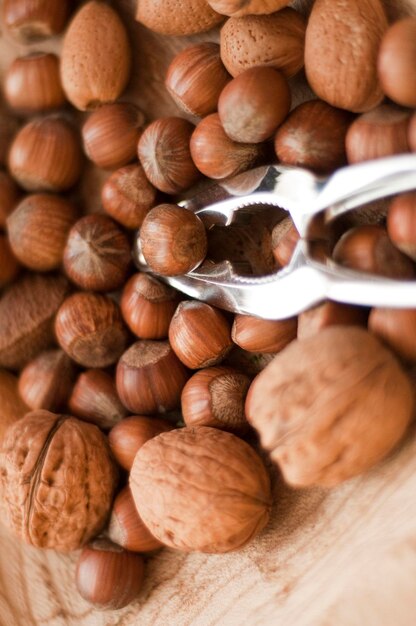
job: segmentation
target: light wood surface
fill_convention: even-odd
[[[355,479],[332,491],[314,489],[294,491],[284,486],[276,476],[275,501],[271,522],[262,534],[246,548],[238,552],[220,556],[186,555],[166,549],[148,560],[146,582],[140,598],[124,610],[103,613],[90,608],[76,593],[74,585],[74,568],[77,555],[62,556],[53,552],[36,550],[19,544],[0,524],[0,626],[272,626],[414,626],[416,618],[416,430],[413,426],[406,440],[392,456],[367,475]],[[158,37],[133,24],[134,0],[117,0],[117,4],[130,25],[135,48],[136,68],[132,85],[125,98],[133,100],[142,106],[151,118],[176,111],[162,87],[165,70],[173,54],[190,41]],[[0,39],[0,75],[13,57],[26,50],[10,41],[3,33]],[[85,201],[98,210],[97,190],[104,174],[91,170],[84,188]],[[391,0],[385,3],[391,18],[416,12],[416,0]],[[309,93],[300,79],[295,84],[297,102]],[[60,42],[51,42],[38,49],[58,49]],[[292,3],[307,11],[311,1]],[[211,33],[199,39],[215,39],[218,33]]]

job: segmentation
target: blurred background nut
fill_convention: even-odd
[[[6,219],[15,207],[20,197],[20,191],[14,181],[7,172],[0,170],[0,228],[4,228],[6,224]],[[1,136],[0,138],[0,144],[1,142]]]
[[[3,22],[8,32],[22,43],[26,44],[41,40],[57,35],[63,31],[71,10],[71,0],[59,0],[59,2],[50,2],[50,0],[4,0],[2,10]]]
[[[244,15],[261,14],[270,14],[288,5],[290,0],[208,0],[208,3],[218,12],[228,16],[239,17]]]
[[[77,549],[99,532],[104,525],[110,510],[117,477],[106,439],[98,428],[69,416],[56,414],[42,410],[29,413],[10,428],[5,438],[0,459],[0,480],[7,525],[20,539],[34,546],[66,552]]]
[[[402,194],[394,199],[389,208],[387,216],[387,232],[394,245],[401,251],[416,262],[416,192],[411,192],[406,194]]]
[[[368,324],[369,330],[375,334],[397,354],[405,361],[412,363],[416,362],[416,309],[373,308],[370,313]]]
[[[72,390],[68,403],[69,411],[75,416],[81,419],[94,424],[105,430],[111,428],[126,416],[127,412],[120,400],[117,393],[114,376],[104,370],[96,369],[91,369],[83,372],[79,375]]]
[[[21,397],[18,388],[18,378],[6,370],[0,368],[0,446],[2,446],[4,437],[8,427],[24,416],[30,410]]]
[[[209,5],[206,0],[189,0],[185,3],[179,3],[175,0],[141,0],[137,4],[136,19],[152,31],[167,35],[189,35],[209,30],[221,22],[224,18],[213,10]]]
[[[290,318],[282,320],[267,320],[247,315],[237,314],[234,318],[231,334],[233,342],[245,350],[250,352],[275,353],[281,350],[296,337],[297,327],[297,318]]]
[[[270,452],[272,460],[278,464],[285,480],[291,485],[298,487],[316,485],[331,487],[369,469],[387,455],[403,436],[412,416],[414,401],[414,395],[408,378],[396,359],[375,337],[363,329],[352,327],[338,327],[332,326],[311,337],[293,342],[274,359],[255,379],[248,393],[246,405],[247,418],[259,433],[262,446]]]
[[[7,165],[9,149],[13,139],[20,125],[20,121],[0,104],[0,165],[3,167]]]
[[[384,93],[397,103],[407,107],[416,107],[416,79],[414,69],[414,61],[416,54],[416,17],[408,17],[394,23],[387,31],[382,40],[378,58],[378,74]]]
[[[19,263],[14,254],[10,246],[9,240],[6,235],[0,234],[0,290],[13,281],[19,273],[20,267]]]
[[[298,339],[303,339],[309,337],[318,333],[326,327],[338,325],[347,326],[361,326],[366,327],[368,318],[368,309],[364,307],[347,304],[328,300],[317,306],[300,313],[298,317],[298,326],[297,335]]]

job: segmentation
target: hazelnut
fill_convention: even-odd
[[[64,408],[71,392],[75,377],[75,369],[74,365],[67,355],[62,351],[58,349],[53,349],[41,353],[27,364],[22,371],[19,378],[19,392],[24,401],[32,410],[43,409],[51,411],[56,411]]]
[[[300,13],[291,8],[285,8],[270,15],[248,15],[241,17],[230,17],[221,30],[221,58],[229,73],[234,77],[251,67],[260,66],[268,66],[279,70],[289,79],[301,70],[304,64],[304,42],[306,25],[305,20]]]
[[[368,322],[369,330],[373,333],[399,356],[406,361],[412,363],[416,362],[416,309],[375,308],[371,310]]]
[[[226,135],[218,114],[214,113],[204,118],[196,127],[192,135],[190,145],[192,158],[197,168],[206,176],[213,179],[222,179],[234,176],[251,168],[262,158],[264,151],[261,144],[251,144],[234,142]]]
[[[70,413],[83,420],[92,423],[104,430],[111,428],[126,416],[127,412],[120,400],[117,393],[114,377],[106,371],[98,369],[92,369],[81,373],[78,378],[73,388],[68,403]]]
[[[186,369],[173,351],[168,341],[140,340],[133,344],[121,357],[117,365],[116,378],[117,392],[124,406],[133,413],[146,415],[165,412],[176,409],[180,403],[180,395],[188,376]]]
[[[59,0],[59,2],[50,2],[50,0],[3,0],[3,8],[2,15],[4,24],[10,34],[24,44],[30,43],[48,38],[57,35],[63,31],[71,10],[71,4],[70,0]]]
[[[163,543],[173,548],[188,552],[222,553],[240,548],[262,530],[268,522],[271,504],[270,479],[260,457],[248,444],[232,434],[216,429],[201,426],[199,427],[178,429],[160,435],[146,443],[137,453],[130,475],[130,487],[139,514],[152,534]]]
[[[319,486],[330,487],[368,470],[388,454],[402,437],[412,416],[414,400],[410,381],[391,352],[385,349],[375,337],[362,328],[344,326],[340,327],[333,326],[324,329],[314,336],[293,342],[274,359],[256,378],[249,391],[246,403],[247,418],[259,433],[262,446],[270,452],[272,460],[278,464],[286,481],[296,487]]]
[[[63,276],[28,274],[10,286],[0,298],[0,367],[11,369],[20,369],[40,352],[50,346],[53,342],[53,320],[58,309],[67,294],[69,287],[67,279]]]
[[[144,220],[139,234],[142,253],[151,270],[162,275],[173,276],[186,273],[198,267],[205,258],[207,251],[207,238],[204,225],[199,217],[191,211],[176,205],[163,204],[151,209]]]
[[[109,514],[117,477],[106,439],[97,427],[66,415],[60,415],[41,410],[29,413],[9,428],[4,441],[0,461],[0,483],[7,526],[19,537],[27,543],[39,548],[52,548],[58,551],[66,552],[78,549],[101,530]]]
[[[160,548],[163,544],[153,537],[141,519],[138,513],[129,487],[127,485],[117,496],[114,502],[107,533],[110,540],[128,550],[134,552],[149,552]]]
[[[87,157],[99,167],[105,169],[116,169],[126,165],[135,158],[137,142],[141,134],[144,121],[144,115],[139,108],[132,104],[126,103],[115,103],[102,106],[92,113],[83,126],[82,133],[84,148]]]
[[[358,117],[351,125],[346,135],[346,150],[349,163],[356,163],[396,154],[409,152],[407,134],[410,117],[410,113],[395,106],[387,104],[382,104],[376,108]]]
[[[5,97],[10,107],[18,111],[29,114],[58,108],[64,105],[66,100],[60,81],[59,59],[56,55],[49,53],[32,53],[26,56],[16,58],[7,70],[4,81],[4,91]]]
[[[8,371],[0,369],[0,448],[2,445],[7,428],[21,418],[30,410],[19,395],[18,386],[18,379]]]
[[[416,56],[416,16],[405,18],[394,23],[387,31],[382,40],[378,57],[378,75],[384,93],[398,104],[408,107],[416,107],[416,81],[414,69],[414,60]]]
[[[243,72],[226,85],[221,94],[218,103],[218,111],[221,122],[226,133],[233,141],[245,143],[259,143],[271,137],[275,130],[284,120],[289,112],[291,103],[291,95],[288,83],[284,75],[270,67],[253,67]]]
[[[220,93],[231,78],[220,59],[220,48],[218,44],[211,42],[203,42],[187,47],[175,56],[168,69],[165,82],[165,86],[175,102],[182,111],[196,116],[203,117],[217,110],[217,104]]]
[[[273,256],[281,268],[289,264],[296,246],[300,238],[299,232],[293,223],[291,217],[285,218],[274,227],[272,231],[272,242]]]
[[[78,211],[72,203],[62,197],[43,193],[28,195],[21,201],[7,219],[8,234],[12,250],[21,263],[30,269],[37,271],[48,271],[59,267],[62,262],[66,240],[71,227],[77,217]]]
[[[240,17],[244,15],[265,14],[270,14],[288,5],[290,0],[208,0],[209,5],[217,12],[228,16],[236,17]]]
[[[69,189],[77,182],[81,174],[82,156],[80,144],[77,132],[73,126],[63,119],[54,117],[47,117],[29,122],[18,131],[11,145],[9,156],[9,165],[10,173],[23,188],[29,191],[61,191]]]
[[[0,166],[6,166],[10,146],[15,135],[19,127],[19,121],[6,110],[4,110],[0,105]],[[0,210],[0,216],[1,214],[1,208]]]
[[[140,139],[138,145],[138,154],[140,161],[149,180],[159,190],[169,194],[176,194],[192,186],[200,177],[200,173],[193,162],[190,151],[190,139],[195,127],[188,121],[179,117],[169,117],[156,120],[147,127]]]
[[[114,219],[126,228],[131,229],[138,229],[142,224],[144,218],[148,212],[156,203],[157,191],[147,178],[141,164],[132,164],[116,170],[107,180],[103,186],[101,195],[101,199],[104,210]]]
[[[179,301],[179,294],[173,289],[150,275],[142,273],[138,273],[131,277],[124,287],[120,303],[121,310],[124,320],[132,332],[138,337],[144,339],[163,339],[167,337],[170,323]]]
[[[179,3],[175,0],[140,0],[137,4],[136,20],[140,22],[153,31],[161,34],[170,35],[190,35],[206,31],[212,28],[221,22],[224,18],[213,10],[209,5],[206,0],[188,0],[184,3]]]
[[[78,559],[76,571],[76,587],[82,598],[98,609],[116,610],[125,607],[137,597],[142,587],[144,575],[144,562],[142,556],[127,551],[107,539],[96,539],[83,549]]]
[[[389,27],[381,0],[370,0],[364,3],[360,0],[351,0],[347,3],[338,1],[335,6],[333,0],[317,0],[313,5],[306,30],[305,53],[305,68],[308,81],[316,95],[333,106],[355,112],[363,112],[371,110],[383,100],[383,93],[377,77],[377,59],[379,47],[384,33]]]
[[[345,145],[346,134],[353,117],[350,113],[333,107],[322,100],[312,100],[301,104],[292,111],[286,121],[281,125],[276,134],[274,141],[276,155],[281,162],[286,164],[308,168],[321,173],[328,173],[338,168],[346,162]]]
[[[69,101],[77,108],[81,110],[93,109],[105,103],[114,102],[124,90],[130,77],[131,65],[131,50],[126,30],[117,13],[106,3],[95,0],[91,0],[82,5],[71,22],[64,38],[61,59],[61,77],[64,90]]]
[[[290,318],[283,320],[268,320],[257,318],[252,316],[239,314],[235,316],[231,334],[233,342],[245,350],[250,352],[275,353],[281,350],[296,337],[297,329],[297,318]]]
[[[0,170],[0,229],[5,227],[7,218],[15,207],[20,197],[20,192],[15,182],[8,173]],[[1,144],[1,137],[0,142]]]
[[[18,262],[10,246],[9,240],[6,235],[0,234],[0,290],[13,281],[19,273],[20,267]]]
[[[231,349],[232,344],[230,325],[224,313],[210,305],[199,301],[187,300],[179,304],[172,319],[169,330],[169,340],[175,353],[184,364],[191,369],[195,369],[213,366],[219,364]]]
[[[203,369],[195,373],[187,382],[182,392],[181,403],[183,418],[187,426],[208,426],[232,432],[239,433],[246,431],[248,426],[244,408],[246,395],[251,382],[248,376],[230,367],[218,366]]]
[[[95,214],[86,216],[77,221],[69,233],[63,257],[65,271],[68,277],[78,286],[85,290],[102,291],[112,291],[120,288],[124,284],[131,260],[130,245],[127,237],[118,225],[106,215]]]
[[[402,194],[396,197],[392,202],[389,208],[387,216],[387,228],[388,234],[394,245],[402,252],[411,258],[416,262],[416,192],[409,192],[411,193]]]
[[[163,432],[172,430],[173,426],[166,420],[152,417],[136,416],[131,416],[122,420],[111,429],[108,436],[110,448],[114,457],[121,467],[130,472],[135,457],[138,451],[145,442]]]
[[[326,301],[319,305],[301,313],[298,317],[298,330],[297,335],[298,339],[303,339],[319,333],[323,329],[327,327],[336,325],[349,326],[367,326],[368,313],[368,309],[364,307],[351,305],[332,301]]]
[[[123,323],[119,307],[112,299],[103,295],[79,292],[72,295],[66,299],[59,309],[55,321],[55,331],[58,342],[64,351],[77,363],[85,367],[93,368],[106,367],[116,362],[125,349],[128,337],[126,328]]]

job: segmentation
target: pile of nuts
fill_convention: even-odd
[[[180,550],[219,553],[240,548],[266,526],[272,505],[272,483],[260,452],[256,451],[256,434],[290,486],[333,486],[369,469],[386,456],[402,438],[415,410],[410,371],[416,360],[416,310],[359,307],[328,302],[288,320],[267,321],[239,314],[234,316],[207,304],[188,299],[151,275],[133,271],[131,259],[132,240],[138,228],[145,258],[153,272],[174,277],[210,260],[210,238],[197,215],[175,204],[175,198],[205,178],[222,180],[274,159],[328,174],[340,166],[416,149],[416,16],[389,25],[380,0],[315,0],[308,21],[285,0],[137,0],[137,21],[159,34],[180,36],[204,32],[221,24],[220,44],[209,41],[189,46],[172,59],[166,78],[166,88],[185,117],[170,117],[148,122],[136,104],[121,100],[134,66],[128,35],[116,8],[100,0],[87,0],[70,19],[70,2],[3,0],[3,24],[8,33],[22,42],[40,41],[65,31],[61,58],[43,51],[16,58],[5,74],[0,129],[0,497],[2,518],[16,535],[33,546],[66,552],[81,549],[75,581],[81,596],[99,608],[119,609],[138,597],[144,578],[144,555],[166,546]],[[320,254],[343,266],[394,278],[416,277],[416,192],[393,198],[386,214],[379,213],[368,223],[347,223],[332,241],[317,242]],[[86,215],[72,198],[83,179],[84,155],[97,167],[110,171],[101,193],[103,212]],[[274,267],[287,265],[299,237],[289,217],[269,231]],[[291,109],[291,78],[303,69],[316,98]],[[89,112],[80,130],[68,107]]]

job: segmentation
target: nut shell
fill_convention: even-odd
[[[155,537],[168,546],[188,552],[193,551],[212,553],[221,553],[240,548],[262,530],[268,521],[271,503],[270,479],[260,457],[248,444],[231,434],[210,427],[181,428],[165,433],[147,442],[137,453],[130,475],[130,486],[139,515]]]
[[[161,34],[170,35],[189,35],[206,31],[223,21],[224,17],[215,12],[209,5],[206,0],[139,0],[137,4],[136,20],[140,22],[153,31]]]

